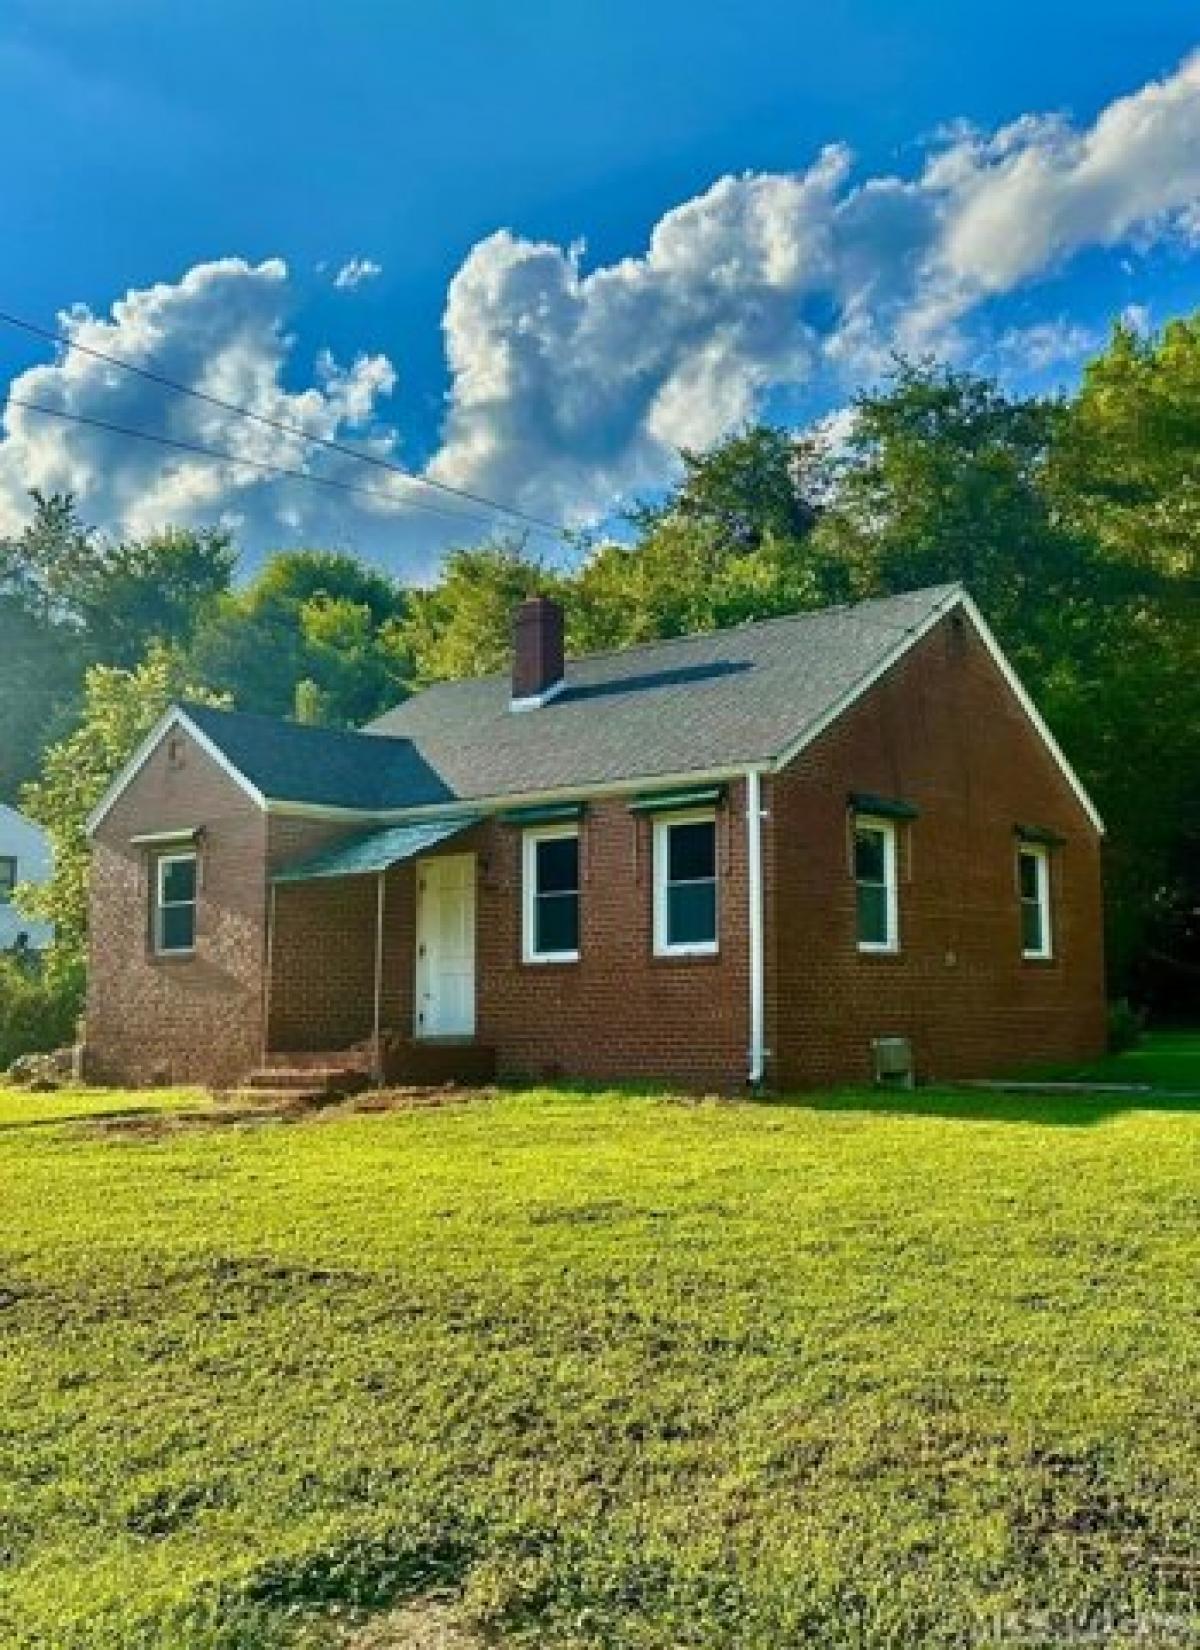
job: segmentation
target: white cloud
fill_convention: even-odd
[[[382,265],[368,257],[354,256],[340,267],[333,278],[333,284],[336,288],[345,290],[354,288],[382,274]]]
[[[1051,368],[1074,365],[1103,346],[1106,333],[1060,317],[1026,326],[1009,328],[999,335],[992,350],[984,357],[984,365],[1014,374],[1039,374]]]
[[[86,518],[117,532],[139,535],[165,523],[235,522],[251,546],[292,541],[355,543],[365,536],[381,549],[396,538],[397,501],[408,484],[296,437],[137,377],[83,352],[89,348],[324,440],[351,441],[384,457],[395,451],[395,435],[372,425],[397,378],[388,357],[361,355],[347,364],[322,351],[305,388],[289,389],[283,379],[295,350],[285,324],[294,299],[285,265],[275,258],[255,265],[230,257],[192,267],[180,281],[129,292],[103,317],[80,306],[59,316],[59,326],[80,349],[64,349],[58,363],[31,368],[12,380],[0,444],[0,530],[13,530],[28,514],[28,490],[75,492]],[[112,431],[29,410],[23,402],[232,455],[216,459],[134,440]],[[375,500],[264,473],[259,464],[320,475],[377,493]]]
[[[1200,235],[1200,55],[1171,75],[1107,106],[1090,125],[1031,114],[988,134],[958,123],[944,129],[914,176],[857,176],[847,149],[833,144],[804,172],[726,176],[659,219],[643,252],[588,270],[585,244],[532,241],[503,228],[472,248],[448,287],[443,326],[450,380],[443,431],[429,474],[544,515],[585,522],[670,475],[678,446],[703,446],[760,410],[773,393],[819,392],[827,405],[887,365],[892,353],[931,350],[1029,372],[1073,361],[1100,340],[1066,316],[997,332],[988,306],[1056,270],[1085,247],[1140,248]],[[426,567],[446,537],[478,533],[398,509],[398,500],[422,496],[403,482],[135,381],[74,353],[15,381],[14,394],[368,485],[384,496],[371,500],[322,495],[300,483],[265,479],[230,464],[186,458],[7,408],[0,450],[0,523],[22,511],[28,486],[73,488],[89,518],[134,531],[164,520],[242,519],[248,544],[299,538],[347,543]],[[328,437],[351,434],[385,456],[396,451],[395,433],[379,421],[396,373],[382,355],[340,364],[322,352],[304,378],[285,327],[295,301],[284,265],[226,259],[190,270],[181,281],[127,294],[106,319],[75,311],[65,321],[75,337]],[[377,271],[368,258],[352,258],[335,278],[347,287]]]

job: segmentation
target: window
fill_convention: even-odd
[[[10,903],[12,896],[13,890],[18,880],[17,861],[14,856],[0,856],[0,905]]]
[[[854,867],[857,895],[857,941],[860,952],[896,952],[899,948],[897,872],[897,840],[895,823],[887,820],[857,817],[854,828]]]
[[[717,867],[716,818],[712,812],[656,819],[654,854],[655,905],[654,922],[656,955],[704,955],[718,952]]]
[[[1041,846],[1021,846],[1018,851],[1018,874],[1021,920],[1021,939],[1023,956],[1028,959],[1049,959],[1052,954],[1050,911],[1050,894],[1049,857],[1047,849]]]
[[[575,826],[526,832],[524,839],[523,892],[523,954],[527,962],[561,962],[578,960],[580,939],[579,834]]]
[[[197,858],[195,852],[160,856],[156,863],[155,902],[153,934],[155,951],[161,954],[187,953],[194,949],[196,928]]]

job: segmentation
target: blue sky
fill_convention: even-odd
[[[75,305],[74,337],[149,368],[558,521],[593,521],[670,478],[672,453],[761,413],[804,421],[842,407],[896,349],[928,349],[1032,386],[1068,383],[1119,312],[1153,324],[1200,305],[1200,25],[1193,3],[1010,3],[1001,8],[934,3],[550,4],[318,4],[313,0],[7,0],[0,18],[0,143],[6,157],[0,307],[48,324]],[[405,508],[421,494],[353,462],[154,389],[73,353],[56,366],[51,350],[0,328],[0,380],[15,396],[369,487],[381,496],[362,499],[150,447],[8,405],[0,448],[0,528],[19,524],[28,486],[73,487],[87,516],[113,531],[144,532],[168,520],[229,523],[253,558],[271,546],[314,541],[352,547],[409,576],[425,576],[448,541],[476,538],[484,527]]]

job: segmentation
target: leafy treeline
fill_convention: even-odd
[[[601,543],[566,570],[541,565],[515,543],[494,542],[450,554],[434,587],[408,590],[348,556],[306,551],[275,556],[249,584],[234,585],[234,549],[225,534],[174,531],[134,544],[112,544],[82,527],[69,499],[38,500],[30,528],[0,547],[0,655],[7,684],[0,698],[0,795],[44,769],[26,803],[52,827],[65,872],[48,900],[72,945],[83,935],[81,819],[119,753],[175,694],[215,696],[246,709],[354,725],[394,702],[415,683],[506,668],[513,605],[537,589],[564,601],[572,651],[612,647],[959,578],[972,590],[1108,820],[1109,960],[1114,986],[1177,1006],[1200,1000],[1200,614],[1200,319],[1175,323],[1151,340],[1120,327],[1070,400],[1009,396],[991,381],[928,364],[899,366],[884,387],[859,397],[849,437],[837,448],[766,425],[746,429],[706,454],[684,453],[682,479],[669,497],[632,515],[632,543]]]

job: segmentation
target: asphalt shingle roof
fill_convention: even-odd
[[[270,800],[382,811],[411,804],[452,800],[454,795],[408,740],[399,739],[377,740],[357,731],[321,727],[265,716],[188,703],[181,706],[190,720],[218,747],[238,771]]]
[[[190,705],[186,713],[268,799],[378,811],[546,792],[585,792],[592,786],[726,770],[772,760],[885,662],[897,645],[961,593],[958,585],[943,585],[902,595],[570,660],[564,690],[538,710],[511,711],[509,675],[443,683],[419,693],[359,732],[326,729]]]
[[[568,661],[565,690],[537,710],[512,712],[508,675],[436,684],[370,724],[367,733],[406,738],[460,800],[575,789],[611,782],[727,769],[773,759],[883,662],[901,640],[961,593],[958,585],[946,586]]]

